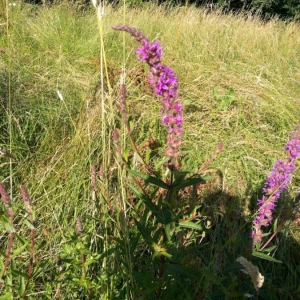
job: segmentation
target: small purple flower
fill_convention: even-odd
[[[154,65],[160,62],[160,59],[163,53],[163,50],[159,43],[159,41],[157,41],[152,44],[150,43],[148,39],[144,39],[141,43],[141,46],[137,48],[136,52],[139,56],[138,55],[139,60],[145,61],[146,62],[150,65]]]
[[[257,215],[253,222],[253,230],[251,236],[253,239],[253,246],[262,241],[263,232],[261,227],[270,225],[272,221],[272,213],[276,206],[276,203],[279,198],[281,193],[286,189],[292,178],[291,176],[295,169],[295,162],[297,158],[300,158],[300,126],[299,124],[295,133],[291,133],[291,140],[288,141],[285,147],[287,154],[287,159],[284,160],[280,159],[276,161],[273,168],[271,172],[267,177],[265,185],[263,189],[263,194],[262,198],[257,201],[259,207]]]
[[[181,101],[178,100],[178,79],[175,75],[173,69],[161,63],[161,58],[163,53],[163,49],[158,40],[153,43],[151,43],[147,37],[142,33],[138,29],[124,25],[118,25],[113,27],[114,29],[126,31],[132,35],[140,44],[136,51],[139,60],[146,62],[150,68],[150,83],[153,89],[154,94],[161,97],[162,103],[162,120],[161,118],[162,123],[167,129],[167,148],[165,155],[169,158],[168,167],[172,170],[176,169],[180,166],[176,165],[175,159],[180,156],[179,147],[181,143],[183,132],[182,126],[183,122],[183,117],[182,113],[183,107]]]

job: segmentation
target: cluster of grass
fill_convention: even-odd
[[[16,160],[9,161],[6,157],[0,157],[0,179],[10,193],[15,217],[14,224],[17,237],[10,267],[3,279],[2,294],[32,299],[52,299],[59,296],[63,299],[159,299],[242,299],[246,291],[256,293],[246,275],[242,277],[235,259],[247,252],[252,218],[255,212],[255,204],[267,175],[274,162],[285,155],[283,147],[299,121],[300,41],[299,24],[271,20],[267,24],[252,16],[229,15],[192,8],[174,8],[151,6],[130,9],[106,7],[102,21],[97,19],[95,11],[77,12],[70,4],[43,8],[23,4],[16,7],[10,6],[7,14],[0,15],[0,146],[10,149]],[[159,272],[162,261],[152,257],[153,249],[141,241],[141,236],[147,240],[147,231],[153,232],[151,239],[158,238],[152,211],[146,207],[128,190],[127,182],[134,188],[142,186],[154,194],[161,192],[143,185],[143,180],[134,181],[125,170],[124,162],[118,154],[118,142],[128,167],[143,168],[140,157],[129,142],[118,108],[120,81],[126,71],[127,115],[137,148],[162,178],[164,169],[161,163],[165,147],[165,134],[160,122],[160,102],[152,94],[147,80],[148,68],[135,60],[136,42],[129,37],[113,31],[111,25],[125,23],[138,28],[152,39],[159,39],[164,47],[164,62],[174,69],[179,79],[180,93],[184,108],[184,137],[182,147],[182,168],[193,174],[213,155],[218,145],[222,141],[224,151],[216,157],[204,174],[213,179],[195,189],[186,190],[180,196],[186,209],[192,207],[202,216],[199,227],[178,233],[178,241],[189,241],[177,248],[170,244],[168,250],[177,264],[164,262],[165,268],[164,276]],[[300,237],[296,222],[287,222],[282,233],[274,240],[269,255],[281,260],[282,264],[257,259],[255,263],[265,276],[265,283],[259,294],[262,299],[293,299],[299,295],[300,283],[299,249]],[[19,188],[21,184],[27,187],[35,214],[35,257],[33,273],[28,284],[26,274],[29,262],[30,245],[27,214],[24,210]],[[299,170],[295,171],[292,186],[281,201],[289,204],[298,194]],[[4,232],[0,238],[1,248],[5,249],[8,235]],[[112,138],[115,128],[119,128],[119,142]],[[92,175],[97,187],[91,184],[91,169],[97,170]]]

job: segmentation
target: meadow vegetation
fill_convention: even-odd
[[[0,299],[243,299],[250,295],[257,299],[296,299],[300,294],[300,265],[299,188],[300,176],[299,167],[294,171],[292,183],[281,196],[274,214],[273,224],[265,229],[264,244],[274,232],[278,232],[262,251],[252,249],[250,234],[264,183],[275,161],[286,156],[284,147],[299,122],[300,110],[300,30],[298,22],[285,23],[274,18],[264,23],[258,16],[231,14],[191,7],[156,6],[148,3],[137,7],[105,7],[100,19],[96,9],[81,11],[68,4],[40,7],[23,4],[12,6],[2,0],[0,17],[0,147],[8,149],[13,156],[0,156],[1,207],[0,262],[1,281]],[[115,24],[127,24],[141,30],[151,41],[159,40],[164,49],[162,61],[173,69],[177,77],[184,116],[180,171],[174,173],[165,166],[166,131],[161,122],[161,101],[151,91],[148,66],[136,59],[135,50],[139,44],[129,35],[112,29]],[[236,261],[241,255],[252,262],[264,277],[264,284],[257,290],[248,275],[243,273],[241,264]],[[122,106],[126,99],[126,113]],[[6,251],[12,245],[11,254]]]

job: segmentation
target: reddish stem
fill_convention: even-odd
[[[9,196],[5,189],[3,184],[1,182],[0,184],[0,194],[2,197],[3,201],[8,208],[7,209],[7,213],[9,217],[11,228],[14,228],[13,227],[13,211],[11,207],[11,201]],[[9,239],[6,253],[5,257],[5,261],[3,270],[1,275],[1,279],[5,276],[10,260],[10,256],[12,251],[14,234],[14,231],[11,229],[11,231],[9,235]],[[2,287],[3,282],[4,281],[0,280],[0,287]]]
[[[32,227],[30,231],[30,241],[31,239],[30,248],[30,256],[28,272],[28,280],[27,278],[25,289],[22,298],[25,298],[33,270],[34,256],[34,250],[35,240],[34,242],[35,235],[34,220],[32,210],[31,200],[25,186],[21,186],[21,191],[26,210],[29,216],[30,222]]]

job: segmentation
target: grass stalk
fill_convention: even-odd
[[[12,62],[10,56],[8,58],[8,83],[7,87],[8,91],[7,112],[8,123],[9,143],[9,152],[12,153],[13,144],[12,123],[12,105],[11,84],[11,74]],[[12,38],[13,32],[10,32],[10,17],[9,6],[9,2],[10,1],[6,0],[6,32],[7,48],[9,52],[13,52],[12,45]],[[10,157],[9,168],[9,172],[10,192],[10,196],[12,200],[13,190],[13,162],[11,158]]]
[[[101,206],[101,215],[104,222],[104,236],[103,251],[106,252],[109,248],[109,242],[108,240],[109,232],[106,215],[109,208],[105,207],[104,203],[110,203],[110,199],[113,197],[114,189],[112,183],[111,170],[114,163],[112,159],[112,148],[111,139],[115,125],[115,119],[112,95],[112,91],[109,77],[104,39],[104,21],[105,4],[104,1],[98,4],[98,6],[95,6],[97,15],[99,39],[100,39],[100,51],[99,55],[100,63],[99,69],[100,75],[100,81],[101,89],[100,87],[101,109],[101,171],[104,175],[100,193],[102,199],[106,195]],[[107,277],[108,279],[111,272],[112,265],[109,265],[107,257],[104,257],[102,265],[103,269],[106,270]],[[106,288],[106,295],[103,297],[110,298],[113,287],[107,281]],[[104,90],[106,86],[107,91]]]

